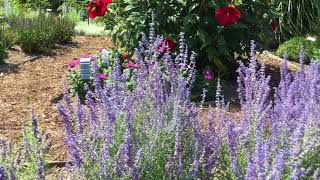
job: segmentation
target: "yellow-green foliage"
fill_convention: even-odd
[[[286,53],[288,58],[291,60],[298,61],[299,57],[299,52],[302,47],[304,50],[304,52],[305,58],[307,62],[311,60],[312,59],[320,59],[320,42],[319,40],[315,41],[310,41],[303,37],[295,37],[285,42],[279,46],[277,50],[277,54],[278,56],[282,56]]]

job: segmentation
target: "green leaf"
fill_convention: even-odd
[[[196,8],[199,6],[199,3],[197,3],[193,4],[193,5],[189,7],[189,13],[190,13]]]
[[[209,60],[215,59],[213,58],[216,56],[217,52],[215,48],[211,47],[207,49],[208,53],[208,56]]]

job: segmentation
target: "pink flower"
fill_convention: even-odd
[[[127,65],[127,68],[132,69],[137,67],[136,63],[135,62],[130,60],[126,65]]]
[[[106,75],[102,73],[98,74],[98,77],[100,81],[102,81],[106,80]]]
[[[68,63],[67,67],[68,65],[68,68],[72,69],[79,65],[80,65],[80,60],[78,59],[73,60],[72,62]]]
[[[202,72],[203,77],[204,79],[209,81],[212,80],[213,80],[213,74],[211,70],[209,69],[204,69]]]

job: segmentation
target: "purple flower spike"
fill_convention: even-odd
[[[0,180],[6,180],[7,179],[7,175],[5,170],[3,166],[0,165]]]

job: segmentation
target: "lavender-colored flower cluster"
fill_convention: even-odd
[[[319,170],[319,161],[320,141],[319,137],[320,129],[320,65],[312,62],[307,69],[304,68],[303,61],[303,50],[300,54],[301,67],[298,72],[289,73],[285,57],[281,66],[281,80],[279,86],[274,89],[274,98],[270,92],[271,88],[269,85],[270,77],[265,74],[265,69],[264,65],[258,70],[254,48],[256,44],[252,43],[251,62],[249,68],[240,63],[238,82],[239,86],[238,91],[240,95],[241,105],[241,118],[237,125],[234,133],[233,133],[238,142],[232,145],[233,149],[237,149],[236,154],[236,164],[246,168],[238,169],[234,169],[234,175],[238,174],[238,170],[243,172],[239,178],[252,179],[279,179],[284,178],[297,179],[302,177],[309,176]],[[231,150],[230,155],[234,153]],[[310,161],[310,158],[316,158]]]
[[[0,180],[4,180],[8,179],[12,180],[19,179],[32,179],[45,180],[45,160],[44,158],[49,149],[50,144],[50,140],[48,134],[40,132],[37,121],[34,115],[32,115],[31,120],[31,126],[23,127],[22,136],[23,134],[22,146],[15,144],[10,140],[0,139]]]
[[[70,156],[74,163],[71,171],[84,178],[123,178],[138,179],[142,178],[183,177],[195,176],[201,174],[206,175],[198,169],[204,165],[199,162],[194,168],[192,161],[198,161],[201,156],[205,162],[210,161],[200,155],[194,156],[193,145],[198,137],[194,136],[193,127],[194,121],[201,121],[195,117],[197,109],[189,100],[190,90],[195,75],[195,53],[191,52],[191,58],[184,40],[184,34],[181,34],[180,54],[174,59],[168,52],[161,51],[158,47],[164,42],[161,36],[156,37],[155,32],[151,30],[149,41],[143,33],[139,48],[135,52],[136,67],[130,75],[121,72],[119,62],[116,58],[113,69],[110,75],[113,81],[107,81],[102,89],[97,78],[95,92],[87,92],[86,106],[82,107],[77,97],[77,107],[73,107],[69,100],[66,105],[58,105],[58,109],[65,123],[66,141]],[[129,77],[133,79],[133,87],[129,88],[126,82]],[[207,156],[213,153],[208,148]],[[201,149],[205,142],[198,145]],[[200,134],[200,122],[198,128]]]
[[[312,62],[309,67],[305,69],[302,62],[300,71],[295,73],[289,73],[284,59],[281,68],[281,82],[275,90],[275,96],[271,96],[270,77],[266,75],[264,65],[259,69],[256,61],[255,46],[252,42],[251,62],[248,67],[240,63],[238,82],[239,86],[238,91],[241,104],[241,119],[236,119],[228,110],[228,105],[224,102],[219,81],[217,87],[216,108],[208,108],[208,113],[204,118],[198,107],[189,100],[190,94],[195,74],[195,53],[189,53],[182,32],[178,56],[174,59],[170,53],[158,49],[164,37],[156,36],[152,27],[148,40],[144,33],[138,47],[135,51],[136,67],[130,76],[122,73],[117,58],[111,73],[112,81],[106,81],[102,89],[98,79],[95,82],[95,92],[88,91],[86,97],[86,105],[82,106],[78,97],[74,106],[67,94],[65,97],[66,103],[57,106],[65,125],[65,142],[69,150],[70,157],[73,161],[73,166],[69,166],[72,176],[87,179],[208,179],[215,177],[222,179],[279,179],[284,178],[297,179],[301,177],[319,177],[320,125],[320,65]],[[133,78],[133,87],[129,88],[126,82],[127,78]],[[300,59],[303,61],[303,52]]]
[[[209,107],[203,112],[203,106],[197,107],[190,99],[190,91],[195,78],[195,53],[189,52],[182,32],[178,55],[174,58],[169,51],[163,51],[163,37],[157,36],[152,28],[148,39],[144,33],[138,47],[135,51],[136,66],[131,73],[123,73],[117,57],[109,75],[111,79],[102,84],[97,75],[94,84],[94,93],[87,88],[85,106],[77,95],[74,103],[67,93],[57,107],[64,123],[65,141],[71,161],[67,166],[70,179],[232,179],[272,179],[320,179],[320,172],[320,137],[320,64],[312,63],[306,68],[303,64],[303,50],[300,54],[301,70],[289,73],[285,57],[281,65],[280,84],[274,89],[269,85],[270,77],[266,75],[264,64],[259,68],[256,60],[255,45],[252,41],[250,66],[240,63],[238,71],[238,90],[241,107],[240,118],[230,113],[224,99],[219,79],[217,84],[215,108]],[[48,135],[41,133],[34,115],[31,116],[31,126],[23,129],[22,152],[9,141],[0,140],[0,179],[45,179],[45,163],[44,156],[50,144]],[[206,92],[204,88],[202,96],[205,102]],[[130,77],[132,84],[126,83]]]

